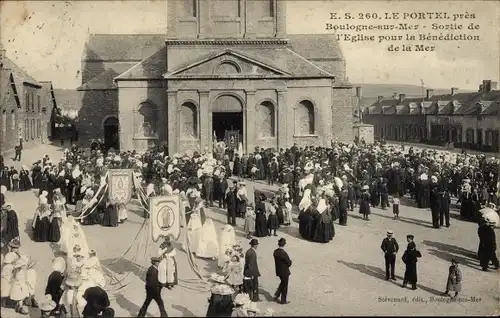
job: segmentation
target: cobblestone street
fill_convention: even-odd
[[[277,237],[260,239],[258,257],[261,274],[261,298],[260,309],[273,308],[276,316],[293,315],[313,316],[319,315],[492,315],[499,307],[500,282],[496,271],[482,272],[475,257],[478,245],[477,225],[457,220],[454,210],[451,227],[437,230],[431,227],[430,212],[403,205],[399,220],[393,220],[391,210],[372,209],[371,221],[363,221],[356,211],[350,213],[347,227],[335,225],[336,236],[332,242],[325,244],[306,242],[299,237],[297,223],[279,230],[279,236],[288,239],[286,248],[293,261],[289,290],[290,304],[285,306],[274,303],[271,299],[279,281],[275,275],[272,253],[277,246]],[[142,266],[149,267],[149,257],[156,253],[157,246],[144,232],[133,242],[143,222],[143,212],[139,211],[135,202],[131,202],[128,222],[115,228],[105,228],[98,225],[84,228],[90,249],[95,249],[105,269],[115,277],[122,280],[121,284],[108,286],[108,292],[117,315],[124,317],[136,316],[145,297]],[[37,261],[36,267],[38,276],[36,298],[42,298],[57,246],[46,243],[35,243],[30,239],[31,221],[38,201],[33,192],[7,193],[7,200],[13,202],[18,215],[21,235],[22,251]],[[177,257],[180,285],[171,290],[164,289],[163,296],[170,316],[205,316],[208,305],[207,298],[210,292],[200,283],[196,282],[194,273],[190,270],[185,252],[180,251],[181,244],[177,244]],[[402,289],[400,284],[405,269],[400,257],[406,247],[406,234],[413,234],[418,248],[423,255],[418,264],[418,290]],[[392,229],[400,245],[397,261],[397,282],[384,281],[384,261],[380,245],[387,229]],[[463,275],[463,290],[457,302],[443,302],[450,299],[438,296],[444,291],[451,257],[459,260]],[[61,151],[53,146],[46,146],[40,149],[28,149],[23,154],[23,163],[29,165],[47,153],[57,162]],[[207,215],[215,220],[217,229],[226,222],[224,211],[212,208]],[[205,272],[214,271],[217,262],[198,260],[198,266]],[[238,220],[237,235],[245,249],[249,246],[244,237],[242,220]],[[157,306],[153,303],[148,311],[153,316],[160,315]],[[13,311],[2,310],[2,317],[17,317]],[[125,251],[133,244],[129,253],[123,257]],[[255,188],[263,188],[262,184],[255,184]],[[497,229],[497,241],[500,236]]]

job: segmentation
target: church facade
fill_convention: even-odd
[[[120,52],[122,60],[109,56],[117,47],[105,50],[90,42],[86,49],[84,70],[98,67],[86,67],[96,61],[100,68],[98,74],[83,74],[87,81],[80,88],[91,105],[86,112],[85,96],[79,118],[88,134],[87,138],[104,138],[106,143],[124,150],[145,149],[154,145],[168,144],[169,154],[211,149],[214,141],[224,138],[225,131],[236,131],[245,151],[253,151],[256,146],[275,149],[291,147],[295,143],[300,146],[312,145],[327,146],[332,140],[351,141],[353,137],[352,118],[352,86],[346,82],[345,63],[341,50],[333,35],[292,35],[286,33],[286,1],[272,0],[187,0],[167,2],[168,32],[161,45],[153,34],[142,45],[142,49],[135,48],[126,53]],[[101,101],[100,112],[91,112],[92,107],[99,107]]]

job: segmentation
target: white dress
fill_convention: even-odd
[[[219,246],[217,238],[217,234],[215,228],[211,219],[207,218],[201,230],[198,238],[198,242],[196,252],[195,252],[198,257],[205,258],[217,258],[219,255]]]
[[[121,206],[123,207],[119,208],[118,213],[118,218],[120,221],[128,219],[128,211],[126,207],[125,206]]]
[[[29,287],[27,283],[27,271],[24,269],[19,269],[14,275],[9,296],[11,300],[16,301],[21,301],[28,297],[29,297],[30,288]]]
[[[200,233],[202,229],[203,224],[202,226],[200,215],[198,210],[196,210],[196,211],[192,213],[189,221],[187,225],[187,235],[186,237],[188,240],[190,245],[189,245],[191,252],[196,252],[198,248],[199,240]],[[187,244],[188,242],[184,242],[183,247],[184,250],[187,250]]]
[[[176,268],[175,263],[176,250],[175,248],[168,252],[168,248],[163,249],[159,248],[158,255],[161,259],[161,261],[158,267],[158,279],[160,283],[165,284],[173,284],[175,281],[175,272]]]
[[[3,299],[3,297],[7,297],[9,296],[13,280],[13,274],[14,268],[13,264],[4,264],[1,269],[1,273],[0,274],[1,278],[0,282],[1,282],[0,294]]]
[[[218,264],[219,267],[223,267],[227,261],[226,250],[232,248],[232,246],[236,244],[236,238],[233,226],[227,225],[222,228],[222,230],[219,239],[219,243],[220,243],[219,247]]]

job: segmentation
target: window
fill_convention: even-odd
[[[29,139],[29,121],[27,118],[25,121],[25,141],[28,141]]]
[[[14,132],[16,128],[16,122],[17,122],[16,118],[16,114],[14,110],[11,110],[11,128]]]
[[[474,142],[474,129],[469,128],[469,129],[466,130],[466,143],[468,143],[473,144]]]
[[[198,122],[197,109],[195,105],[190,102],[186,102],[181,107],[181,116],[182,120],[181,125],[181,130],[183,135],[190,138],[198,138]]]
[[[42,107],[41,106],[41,96],[39,95],[37,95],[37,111],[40,112]]]
[[[295,123],[296,129],[296,135],[315,135],[315,121],[314,106],[311,101],[304,100],[301,101],[296,109]]]
[[[197,15],[197,0],[183,0],[185,1],[181,1],[177,2],[182,6],[182,8],[184,15],[182,16],[187,17],[196,17]]]
[[[37,138],[40,138],[41,132],[41,122],[39,118],[37,121]]]
[[[29,105],[30,100],[29,97],[29,93],[25,93],[25,104],[26,112],[30,111],[29,110],[30,104]]]
[[[3,134],[5,137],[6,132],[7,120],[7,111],[4,109],[3,108],[2,115],[2,128]]]
[[[493,131],[489,130],[486,130],[485,133],[485,138],[484,142],[486,146],[491,146],[493,142]]]
[[[31,121],[31,139],[34,140],[35,138],[35,121],[33,118]]]
[[[158,117],[157,113],[158,111],[156,105],[147,102],[140,104],[139,108],[135,115],[136,115],[136,134],[140,137],[158,137],[157,130]]]
[[[259,138],[275,137],[275,109],[273,104],[269,101],[265,101],[259,105],[258,112],[258,122],[260,123],[259,128]]]

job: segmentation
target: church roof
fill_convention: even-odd
[[[10,70],[2,69],[0,71],[0,83],[1,87],[0,94],[1,92],[0,101],[0,107],[2,107],[6,106],[8,102],[11,95],[16,93],[17,92],[13,91],[14,87],[12,87],[12,73]],[[17,106],[20,107],[18,98],[17,100],[16,98]]]
[[[166,72],[166,47],[164,46],[156,52],[144,60],[140,62],[122,74],[115,78],[115,80],[134,79],[163,79],[162,75]]]
[[[134,65],[129,63],[123,64],[116,64],[111,67],[113,68],[108,68],[103,71],[93,78],[77,88],[78,91],[93,90],[99,90],[116,89],[117,87],[114,82],[114,79],[119,75],[125,72],[130,69]]]
[[[288,47],[289,47],[303,57],[312,61],[316,60],[320,61],[333,60],[342,60],[344,59],[341,47],[336,39],[334,34],[290,34],[286,36],[289,40]]]
[[[85,45],[82,61],[140,61],[155,53],[160,48],[165,45],[165,34],[91,34],[88,39]]]

